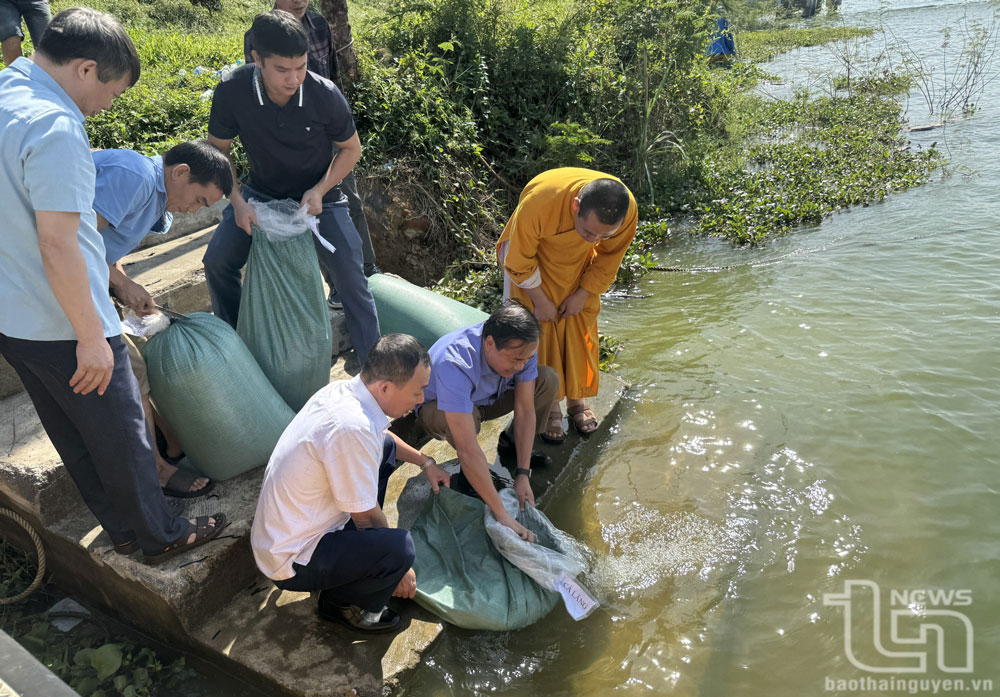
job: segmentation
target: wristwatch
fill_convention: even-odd
[[[424,471],[429,467],[437,464],[435,458],[428,456],[426,460],[420,465],[421,470]]]
[[[515,472],[515,476],[524,475],[530,479],[532,473],[531,469],[517,468]]]

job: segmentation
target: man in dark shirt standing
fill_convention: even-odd
[[[215,314],[235,327],[239,310],[242,271],[249,254],[251,225],[257,218],[246,200],[251,197],[263,201],[281,198],[294,198],[319,218],[319,233],[336,247],[335,254],[317,245],[321,263],[333,272],[344,306],[348,330],[361,365],[380,335],[375,307],[362,266],[361,242],[350,216],[346,199],[339,186],[361,157],[361,147],[349,106],[339,89],[330,80],[307,70],[308,38],[301,22],[280,9],[259,15],[253,23],[253,62],[226,75],[214,92],[207,139],[228,155],[234,138],[239,135],[250,164],[249,182],[240,193],[234,188],[230,202],[204,256],[205,271]]]
[[[344,84],[341,80],[336,46],[333,39],[330,25],[324,17],[308,8],[308,0],[275,0],[274,9],[283,10],[291,14],[301,22],[306,32],[308,43],[308,70],[333,81],[344,93]],[[343,179],[340,187],[347,198],[351,218],[361,238],[364,274],[369,276],[379,272],[367,222],[353,172]],[[245,60],[248,64],[253,62],[252,52],[254,48],[253,29],[245,32],[244,41]],[[323,267],[324,274],[332,289],[337,285],[331,277],[327,268]],[[331,290],[331,306],[338,310],[339,300],[334,301],[335,291]]]

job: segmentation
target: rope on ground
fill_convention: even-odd
[[[38,567],[34,578],[27,588],[16,595],[5,598],[0,598],[0,606],[18,602],[29,596],[41,585],[46,568],[46,557],[41,540],[29,521],[10,509],[0,508],[0,516],[4,516],[9,518],[19,525],[25,530],[35,546]]]

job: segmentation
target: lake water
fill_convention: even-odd
[[[1000,567],[1000,357],[1000,267],[998,82],[989,86],[973,119],[913,135],[914,144],[938,143],[950,160],[947,171],[923,187],[892,196],[882,203],[841,213],[752,251],[676,233],[658,254],[669,267],[743,265],[716,273],[651,273],[638,286],[645,298],[607,300],[601,329],[626,341],[619,373],[634,386],[598,452],[546,504],[550,518],[593,548],[597,563],[587,581],[605,606],[577,624],[559,607],[537,627],[510,634],[448,631],[405,691],[407,695],[742,695],[852,694],[837,680],[965,679],[968,693],[976,680],[992,680],[1000,690],[1000,596],[996,593]],[[840,22],[885,26],[940,69],[941,27],[993,16],[993,3],[843,0]],[[814,73],[833,70],[836,58],[820,46],[783,55],[765,68],[792,81],[818,81]],[[880,587],[881,613],[870,586],[852,589],[850,632],[845,627],[845,607],[824,604],[824,594],[844,594],[846,581],[874,580]],[[890,592],[919,589],[962,590],[950,615],[924,598]],[[916,91],[908,102],[911,124],[934,122]],[[895,642],[889,627],[891,609],[902,610]],[[910,694],[931,694],[931,685],[903,684]],[[953,33],[948,64],[952,70],[961,41]],[[972,672],[942,670],[966,667],[972,633]],[[920,624],[941,625],[920,640]],[[877,683],[866,694],[891,694]],[[847,657],[845,634],[856,663]]]

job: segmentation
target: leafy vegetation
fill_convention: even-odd
[[[698,231],[725,236],[742,243],[759,243],[769,235],[784,233],[803,223],[816,223],[835,210],[854,205],[866,205],[884,198],[888,193],[923,183],[940,161],[937,151],[910,149],[900,131],[901,109],[897,102],[864,92],[853,97],[813,97],[803,92],[790,101],[769,101],[749,96],[739,112],[747,135],[734,147],[722,149],[708,161],[697,208]]]
[[[834,98],[805,107],[811,100],[799,97],[787,107],[762,103],[747,93],[765,73],[754,65],[792,48],[862,37],[872,30],[839,26],[738,32],[739,61],[725,69],[710,68],[703,55],[717,7],[709,0],[600,0],[580,4],[565,0],[410,0],[392,4],[373,0],[351,6],[360,12],[356,30],[362,76],[350,96],[366,154],[359,169],[366,184],[385,191],[426,222],[432,243],[427,251],[441,268],[454,261],[463,263],[446,274],[452,282],[476,267],[466,261],[490,258],[489,249],[524,182],[542,170],[559,166],[592,166],[621,175],[655,218],[697,210],[707,217],[697,229],[752,243],[837,206],[876,200],[887,191],[918,180],[914,173],[927,166],[889,152],[899,147],[900,114],[875,99],[905,89],[907,78],[898,72],[832,86],[860,93],[861,100],[844,106]],[[242,33],[267,2],[223,0],[219,13],[185,0],[96,0],[91,4],[118,16],[132,33],[143,62],[143,80],[88,126],[95,147],[127,147],[150,153],[205,133],[215,71],[242,58]],[[781,23],[778,2],[726,2],[738,26]],[[883,183],[846,171],[847,157],[882,157],[874,173],[901,165],[902,169]],[[623,266],[620,282],[633,282],[652,261],[642,235]],[[808,187],[793,192],[818,161],[826,175],[846,177],[827,186],[841,195]],[[820,110],[832,109],[826,128],[853,134],[847,145],[816,130]],[[760,172],[791,165],[788,177],[755,176]],[[746,216],[774,210],[774,219],[753,221]],[[775,207],[774,200],[791,196],[802,201]],[[484,303],[492,291],[480,291],[470,296]],[[848,117],[873,129],[864,134]],[[726,216],[739,212],[730,226]]]
[[[12,636],[61,679],[83,697],[148,697],[177,694],[179,685],[192,683],[192,671],[185,667],[184,658],[168,659],[150,648],[138,645],[132,637],[116,632],[95,616],[73,617],[84,621],[64,633],[51,623],[59,615],[48,610],[60,597],[53,588],[44,585],[19,604],[0,606],[0,629]],[[4,541],[0,543],[0,597],[11,597],[26,588],[34,576],[36,568],[34,561]]]
[[[708,65],[704,52],[720,6],[711,0],[376,0],[358,0],[351,5],[361,76],[349,96],[366,153],[358,169],[363,186],[403,212],[385,220],[419,221],[426,277],[443,278],[440,291],[486,309],[500,298],[500,276],[492,263],[492,246],[523,185],[538,172],[557,166],[589,166],[620,175],[640,200],[644,221],[694,215],[694,230],[753,245],[846,206],[872,203],[892,191],[923,182],[939,160],[937,153],[912,151],[901,136],[903,115],[893,97],[912,85],[910,73],[883,65],[867,72],[855,64],[851,46],[873,31],[845,26],[788,27],[788,14],[777,0],[730,0],[723,4],[736,32],[737,60],[726,66]],[[128,147],[151,153],[205,133],[215,71],[242,58],[242,35],[256,13],[270,7],[268,0],[221,0],[219,12],[188,0],[93,0],[92,5],[119,16],[136,41],[143,63],[143,80],[88,126],[95,147]],[[758,64],[796,47],[830,44],[843,75],[833,76],[824,94],[800,94],[790,101],[767,101],[752,88],[768,76]],[[631,285],[653,265],[651,249],[669,230],[667,221],[644,225],[619,274],[619,284]],[[980,31],[970,70],[981,75],[992,44]],[[388,269],[408,274],[402,262]],[[73,3],[55,0],[55,11]]]
[[[772,59],[782,53],[798,48],[816,46],[859,37],[869,36],[874,33],[874,29],[844,26],[826,26],[823,27],[770,29],[744,33],[739,36],[738,49],[742,60],[752,63],[761,63]]]

